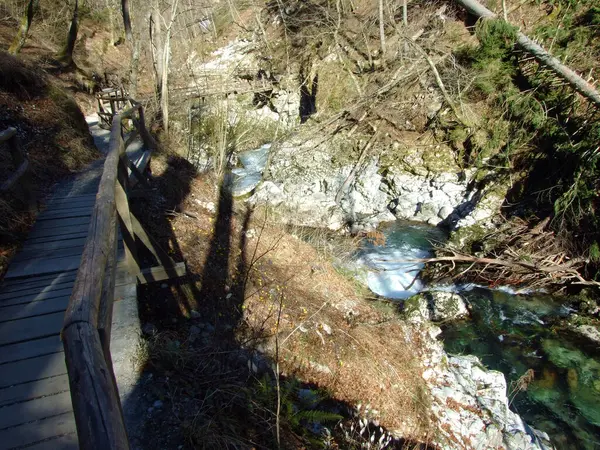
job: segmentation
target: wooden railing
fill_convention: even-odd
[[[121,122],[137,113],[140,117],[138,122],[140,127],[145,127],[142,106],[136,105],[115,118],[112,124],[109,148],[103,171],[80,266],[65,315],[62,333],[73,407],[81,449],[128,449],[129,445],[110,354],[110,340],[117,261],[117,202],[121,201],[128,182],[127,167],[124,163],[126,156]]]
[[[157,147],[145,124],[144,111],[141,105],[129,99],[133,106],[113,117],[108,151],[80,265],[64,319],[62,335],[74,413],[80,448],[104,450],[128,449],[129,445],[110,352],[111,327],[118,254],[117,226],[120,227],[125,253],[125,267],[140,282],[158,281],[185,275],[185,263],[175,263],[145,231],[129,207],[129,198],[134,178],[143,186],[147,186],[145,175],[128,158],[126,148],[137,136],[141,137],[145,148],[150,152]],[[153,255],[159,264],[148,268],[142,268],[138,256],[137,247],[142,245]],[[134,129],[125,140],[124,124],[132,124]],[[149,162],[149,155],[144,162]]]
[[[132,106],[132,101],[124,90],[120,88],[107,88],[98,93],[96,96],[98,104],[98,114],[100,118],[100,126],[107,129],[112,126],[112,121],[114,116],[124,110],[124,109]]]
[[[14,189],[18,182],[23,194],[23,202],[30,211],[35,209],[36,205],[36,201],[34,196],[29,172],[30,166],[29,160],[19,143],[16,129],[12,127],[0,132],[0,143],[7,143],[11,156],[12,161],[17,170],[5,181],[0,186],[0,193],[4,193]]]

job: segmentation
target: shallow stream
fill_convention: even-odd
[[[557,449],[600,449],[600,349],[588,347],[560,324],[572,311],[550,296],[540,295],[518,295],[503,291],[470,286],[452,289],[461,291],[471,308],[471,319],[442,325],[442,338],[447,352],[455,354],[472,354],[478,356],[487,367],[503,372],[507,380],[511,407],[529,424],[548,433]],[[381,296],[394,299],[405,299],[424,289],[449,289],[442,286],[423,286],[417,275],[423,265],[402,263],[408,259],[423,258],[431,254],[431,242],[445,239],[442,231],[428,226],[398,222],[381,228],[386,244],[379,246],[369,243],[359,252],[358,261],[365,267],[380,270],[369,272],[367,278],[370,289]],[[534,380],[520,390],[518,380],[530,370],[534,370]]]

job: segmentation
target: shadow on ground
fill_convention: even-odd
[[[212,234],[207,238],[198,233],[196,245],[202,248],[205,259],[201,264],[188,264],[188,274],[180,279],[149,284],[139,288],[140,317],[146,337],[140,356],[140,380],[130,399],[143,398],[143,402],[127,401],[123,405],[133,448],[145,449],[196,448],[217,449],[234,448],[262,449],[277,448],[277,389],[273,362],[258,351],[260,336],[251,344],[242,345],[236,337],[236,331],[244,327],[243,311],[248,271],[256,255],[248,255],[246,237],[252,214],[251,208],[236,212],[234,202],[225,185],[221,181]],[[321,448],[326,439],[324,425],[334,427],[340,417],[347,420],[353,416],[350,404],[329,399],[321,390],[292,377],[280,380],[280,449]],[[151,198],[140,200],[133,207],[145,226],[177,262],[185,258],[169,219],[169,215],[186,214],[183,203],[191,193],[196,174],[194,168],[183,158],[171,156],[166,159],[167,168],[151,183],[158,189]],[[373,433],[377,439],[382,435],[378,428],[372,427],[364,431],[368,437]],[[322,422],[313,423],[309,417],[321,416]],[[386,448],[402,448],[404,441]]]

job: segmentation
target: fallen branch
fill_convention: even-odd
[[[581,95],[585,97],[598,107],[600,107],[600,93],[589,83],[568,67],[564,65],[538,44],[531,40],[523,33],[519,31],[517,34],[517,45],[534,56],[538,61],[549,69],[562,79]],[[475,0],[456,0],[456,2],[462,6],[470,13],[482,19],[496,19],[498,16]]]

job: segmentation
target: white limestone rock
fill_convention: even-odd
[[[420,295],[409,299],[411,308],[404,312],[408,322],[421,341],[423,369],[422,375],[430,392],[430,409],[435,421],[436,428],[439,432],[435,442],[440,448],[450,450],[495,450],[500,448],[508,450],[552,450],[552,446],[547,435],[530,427],[515,413],[509,409],[508,402],[506,381],[502,373],[486,369],[475,355],[455,356],[446,354],[441,343],[436,338],[442,331],[429,321],[431,311],[426,299]]]

